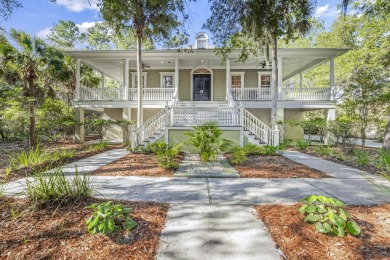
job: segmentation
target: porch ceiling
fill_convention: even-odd
[[[175,66],[175,60],[179,59],[179,69],[192,69],[198,66],[210,67],[212,69],[225,69],[225,65],[221,58],[215,55],[213,49],[201,50],[195,50],[191,52],[179,52],[176,50],[147,50],[143,51],[143,62],[151,68],[145,68],[145,71],[157,69],[160,70],[169,70],[173,71]],[[131,71],[136,71],[136,52],[133,50],[127,51],[112,50],[108,51],[65,51],[68,56],[81,59],[82,64],[104,73],[115,80],[122,81],[123,77],[124,59],[129,59],[130,63],[129,67]],[[283,81],[306,70],[328,61],[330,57],[337,57],[347,52],[350,49],[322,49],[318,48],[290,49],[283,48],[278,50],[279,57],[283,57]],[[240,50],[235,50],[230,54],[231,66],[231,70],[250,69],[264,70],[260,64],[264,61],[264,57],[250,57],[244,64],[238,61]]]

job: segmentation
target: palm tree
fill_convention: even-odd
[[[9,35],[10,39],[15,43],[15,46],[12,45],[4,34],[0,34],[0,54],[2,57],[2,66],[5,67],[14,63],[14,73],[23,83],[23,91],[27,101],[29,117],[29,144],[32,148],[36,145],[35,126],[36,119],[35,110],[37,103],[37,99],[40,93],[38,86],[38,80],[46,73],[53,72],[54,65],[57,69],[61,60],[62,55],[53,49],[47,46],[43,40],[37,37],[33,37],[22,31],[11,29]]]

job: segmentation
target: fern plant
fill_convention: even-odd
[[[232,144],[230,140],[225,139],[221,138],[222,132],[215,122],[210,121],[198,126],[193,127],[193,131],[185,134],[189,137],[184,143],[190,145],[195,148],[195,152],[199,154],[202,161],[204,162],[215,161],[217,157],[219,151],[225,152],[230,148]]]

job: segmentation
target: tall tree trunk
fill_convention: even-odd
[[[276,125],[277,113],[277,107],[278,91],[277,80],[278,76],[277,59],[277,38],[273,37],[271,41],[272,45],[272,67],[271,88],[272,105],[271,114],[271,124],[273,130],[277,124]]]
[[[141,49],[142,45],[142,36],[138,35],[137,36],[137,75],[138,95],[138,102],[137,121],[137,127],[140,127],[143,123],[143,88],[142,84],[143,80],[142,73],[142,53]]]
[[[29,130],[29,145],[30,147],[34,147],[36,146],[35,129],[35,108],[34,89],[34,80],[31,76],[29,79],[28,77],[29,93],[29,98],[30,100],[28,101],[29,105],[29,123],[30,121]]]
[[[390,114],[388,117],[388,122],[386,127],[385,136],[384,134],[383,148],[387,150],[390,150]]]

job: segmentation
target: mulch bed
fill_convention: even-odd
[[[175,171],[174,169],[166,169],[159,167],[155,155],[139,153],[131,153],[113,162],[103,166],[99,168],[91,173],[92,175],[105,176],[150,176],[157,177],[168,176],[172,176]],[[179,164],[184,158],[184,153],[179,153],[176,160]]]
[[[100,151],[89,151],[90,145],[79,144],[69,143],[58,143],[60,144],[55,144],[51,146],[44,147],[43,149],[47,151],[54,151],[55,149],[70,150],[72,149],[76,151],[73,158],[65,159],[54,161],[46,162],[42,164],[31,167],[26,167],[15,170],[8,174],[6,172],[6,163],[3,163],[3,165],[0,165],[0,184],[4,180],[7,182],[13,181],[18,179],[23,178],[32,174],[36,171],[44,170],[48,168],[52,168],[67,164],[105,152],[110,150],[117,149],[123,147],[122,145],[109,145],[108,148]]]
[[[362,232],[359,237],[355,237],[348,235],[343,238],[317,233],[313,224],[303,223],[304,216],[297,212],[301,204],[293,205],[270,205],[254,206],[257,212],[259,217],[265,224],[273,239],[284,254],[287,259],[366,259],[390,259],[390,204],[379,205],[375,206],[350,206],[346,208],[354,220],[360,225]]]
[[[145,202],[114,201],[114,203],[120,203],[135,210],[130,215],[139,225],[126,236],[133,239],[128,243],[118,243],[115,239],[101,234],[97,235],[87,234],[85,222],[94,210],[84,208],[95,202],[103,201],[91,198],[78,204],[34,210],[28,207],[28,202],[24,199],[7,199],[0,202],[0,259],[7,259],[154,259],[158,246],[160,233],[164,225],[168,209],[168,204]],[[17,214],[12,216],[11,209]]]
[[[234,167],[239,173],[242,178],[326,178],[331,177],[315,169],[310,168],[306,166],[295,162],[282,156],[274,155],[276,156],[271,156],[251,155],[246,162],[241,165],[234,165]],[[226,156],[230,162],[232,155],[227,153]]]

